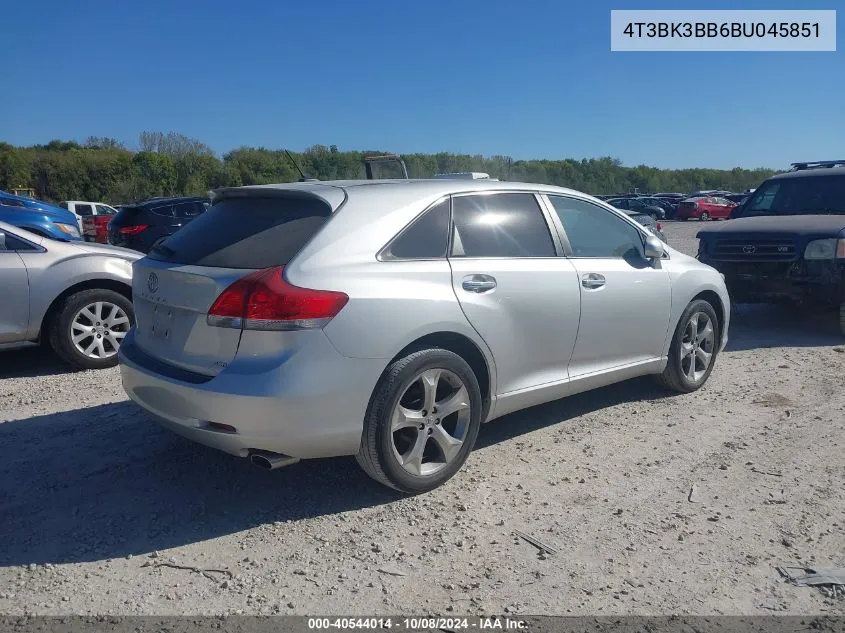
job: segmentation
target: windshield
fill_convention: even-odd
[[[842,175],[779,179],[766,183],[754,192],[743,207],[741,215],[747,217],[766,215],[837,214],[845,214],[845,174]]]

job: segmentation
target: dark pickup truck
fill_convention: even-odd
[[[733,214],[728,222],[710,225],[699,232],[699,260],[717,269],[723,274],[732,299],[737,302],[769,302],[790,301],[819,306],[830,306],[838,309],[840,327],[845,335],[845,161],[822,161],[814,163],[796,163],[790,172],[775,176],[764,182]]]

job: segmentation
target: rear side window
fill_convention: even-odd
[[[556,253],[546,220],[533,194],[527,193],[501,193],[503,194],[457,196],[453,198],[453,214],[455,230],[452,252],[452,257],[482,258],[487,257],[519,258],[524,257],[555,257]]]
[[[171,218],[176,216],[176,211],[174,205],[164,205],[162,206],[154,207],[149,210],[154,214],[165,217]]]
[[[201,214],[205,209],[204,205],[199,202],[191,202],[187,203],[179,204],[173,207],[175,217],[180,219],[193,218]]]
[[[180,264],[243,269],[257,269],[288,264],[296,254],[317,232],[331,216],[331,208],[325,202],[310,196],[224,198],[162,243],[155,246],[148,256],[153,259]]]
[[[91,205],[87,204],[76,204],[74,208],[75,213],[80,216],[88,216],[93,215],[93,209]]]
[[[30,251],[39,250],[36,246],[17,237],[7,233],[2,241],[0,241],[0,251],[4,250],[9,251]]]
[[[448,197],[426,211],[398,235],[381,253],[381,258],[385,260],[436,259],[445,257],[448,245],[448,233],[450,221],[450,206]]]

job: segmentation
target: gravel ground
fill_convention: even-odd
[[[117,370],[67,374],[48,353],[37,350],[2,354],[0,367],[0,612],[15,614],[217,614],[221,613],[372,614],[406,613],[699,614],[845,613],[845,601],[783,583],[775,565],[845,565],[845,410],[843,341],[828,315],[805,317],[779,310],[737,306],[729,344],[706,387],[693,395],[667,395],[647,380],[636,380],[514,414],[485,426],[466,468],[447,485],[429,494],[404,499],[372,483],[350,459],[312,461],[271,472],[256,470],[243,461],[190,443],[154,425],[123,396]],[[669,242],[694,253],[696,223],[666,223]],[[513,532],[526,532],[558,551],[543,555]]]

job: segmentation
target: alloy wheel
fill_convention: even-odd
[[[715,329],[709,316],[703,312],[695,312],[687,323],[684,330],[680,348],[680,364],[683,374],[691,381],[697,383],[706,373],[712,361],[715,345]]]
[[[99,301],[87,305],[80,309],[73,318],[71,322],[70,332],[71,340],[76,350],[86,357],[94,359],[104,359],[115,355],[121,342],[126,335],[130,327],[129,317],[121,307],[106,301]]]
[[[470,426],[470,399],[468,389],[457,375],[445,369],[427,369],[416,376],[400,397],[391,415],[391,439],[394,456],[405,470],[415,476],[427,476],[437,473],[458,457]]]

